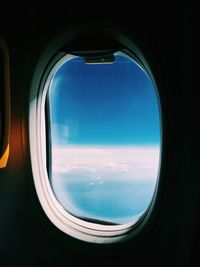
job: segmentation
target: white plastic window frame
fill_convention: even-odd
[[[136,223],[132,222],[121,225],[104,225],[85,221],[74,216],[67,212],[58,201],[55,196],[51,187],[46,166],[46,130],[45,107],[46,96],[53,76],[57,69],[65,62],[75,57],[69,54],[58,52],[51,61],[47,60],[45,65],[44,63],[38,66],[33,79],[30,95],[29,118],[29,136],[31,160],[32,169],[34,182],[37,194],[38,197],[44,211],[52,223],[63,232],[77,239],[94,243],[113,243],[128,239],[138,234],[147,223],[153,209],[158,189],[160,171],[162,148],[162,135],[161,133],[160,154],[157,182],[153,198],[146,211]],[[140,66],[151,79],[152,77],[151,73],[134,58],[134,56],[126,55]],[[160,129],[162,130],[161,112],[159,98],[158,99],[158,103],[160,111],[160,122],[161,126]],[[157,94],[158,96],[157,88],[153,78],[152,81]],[[44,70],[48,65],[48,69]]]

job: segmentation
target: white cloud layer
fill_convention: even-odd
[[[127,147],[123,146],[119,147],[112,146],[108,147],[88,146],[68,146],[63,147],[53,146],[52,153],[52,170],[57,173],[64,174],[77,173],[77,178],[80,178],[80,174],[81,172],[93,174],[93,177],[97,180],[105,179],[105,177],[109,177],[109,179],[139,180],[143,179],[148,180],[146,179],[156,180],[159,167],[160,150],[159,147]]]

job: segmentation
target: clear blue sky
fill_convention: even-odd
[[[50,89],[51,118],[52,126],[52,141],[54,144],[89,145],[132,145],[159,144],[160,140],[160,122],[157,98],[156,93],[150,80],[143,70],[137,64],[119,54],[115,56],[115,62],[111,64],[89,65],[85,64],[82,58],[78,57],[63,64],[56,73],[52,81]]]

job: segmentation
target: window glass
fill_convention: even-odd
[[[48,119],[51,160],[49,167],[49,177],[51,185],[57,199],[66,211],[79,218],[104,224],[123,224],[137,221],[145,212],[151,202],[155,189],[158,176],[161,144],[160,127],[161,127],[159,106],[159,102],[156,89],[146,71],[131,58],[119,52],[114,54],[115,61],[111,64],[86,64],[83,58],[79,56],[75,56],[61,63],[52,77],[47,95],[49,115]]]

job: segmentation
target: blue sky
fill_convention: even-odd
[[[128,145],[159,144],[160,140],[160,132],[158,103],[156,93],[150,80],[142,69],[129,59],[119,54],[115,56],[115,62],[112,64],[86,65],[80,56],[63,64],[56,73],[52,81],[50,89],[51,118],[52,128],[52,140],[53,144],[72,145]]]

